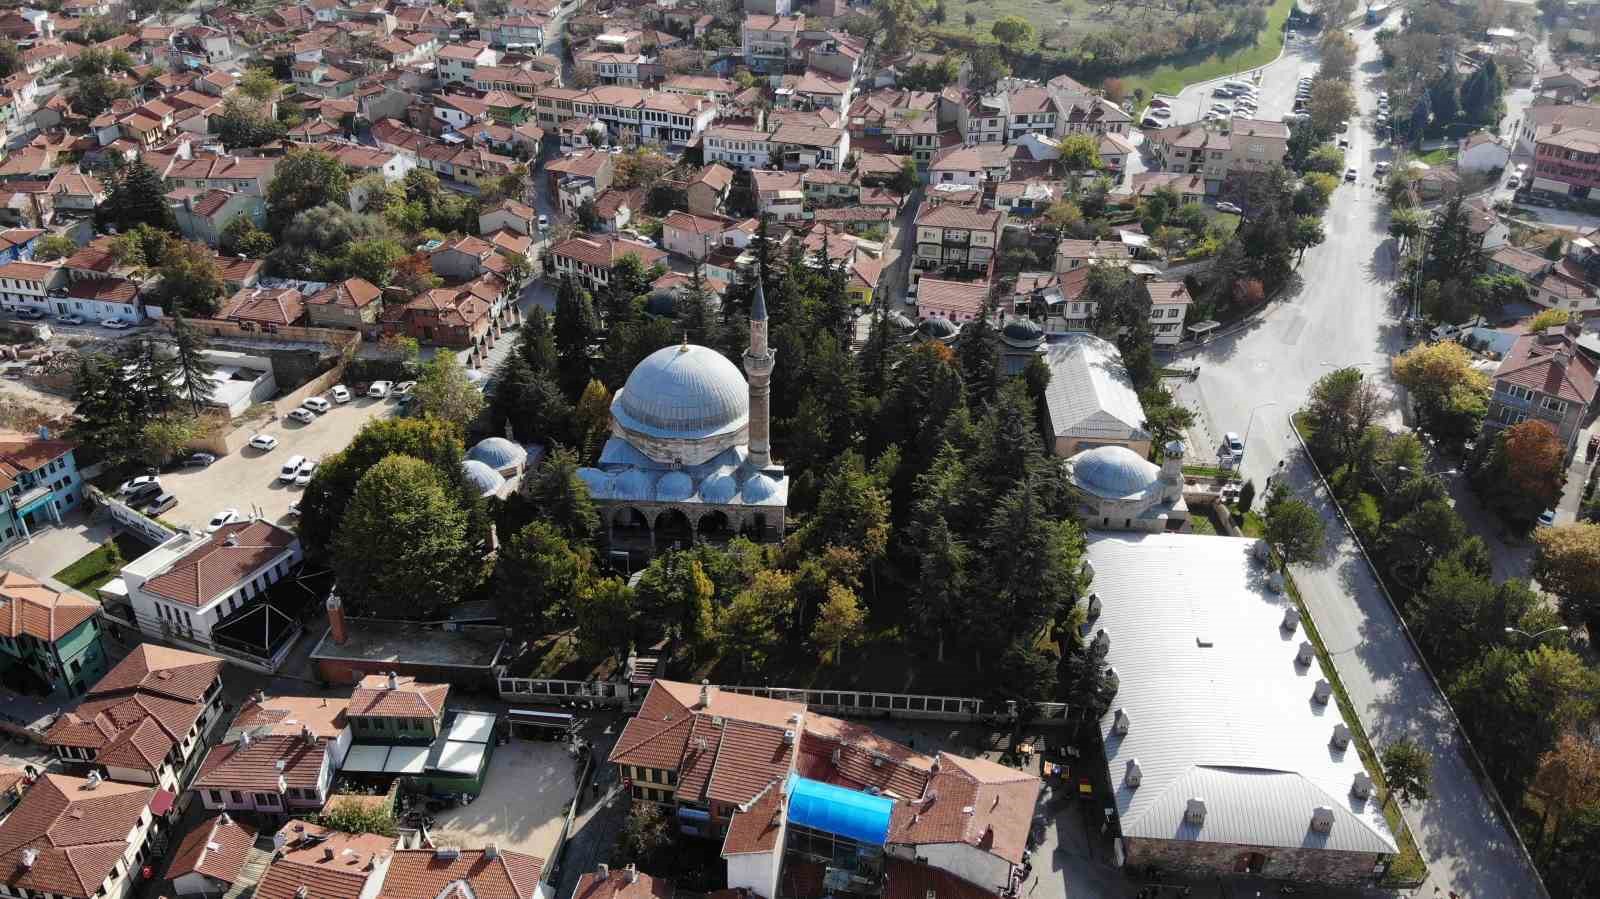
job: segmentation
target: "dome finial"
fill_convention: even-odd
[[[688,338],[687,329],[683,333],[682,342],[678,350],[679,354],[688,352],[690,346]]]

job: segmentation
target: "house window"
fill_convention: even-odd
[[[279,796],[274,793],[257,792],[253,794],[256,806],[268,806],[276,808],[280,805]]]
[[[1502,407],[1500,414],[1499,419],[1502,424],[1509,425],[1514,425],[1523,421],[1526,417],[1525,413],[1515,409],[1507,407]]]
[[[230,799],[233,804],[243,804],[245,800],[243,794],[239,791],[230,791]]]
[[[1565,413],[1567,405],[1565,401],[1550,397],[1545,397],[1542,401],[1541,405],[1546,410],[1560,415]]]
[[[221,804],[223,800],[222,792],[219,790],[208,790],[208,797],[211,802],[217,804]]]

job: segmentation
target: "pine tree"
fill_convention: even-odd
[[[188,401],[194,414],[199,414],[212,398],[215,385],[212,376],[216,368],[203,355],[208,346],[204,337],[190,325],[180,314],[175,314],[173,331],[176,350],[176,372],[180,380],[182,397]]]
[[[131,161],[114,163],[114,167],[104,180],[106,191],[105,198],[95,211],[96,225],[102,229],[114,228],[124,232],[139,224],[145,224],[174,233],[178,231],[175,217],[166,198],[166,189],[159,175],[139,157]]]
[[[542,306],[534,306],[519,333],[515,349],[534,372],[547,375],[556,371],[559,365],[559,352],[552,334],[550,316]]]
[[[570,278],[563,278],[558,288],[553,331],[555,346],[561,363],[554,375],[568,401],[574,403],[595,372],[591,348],[598,340],[599,326],[590,296]]]
[[[957,344],[957,351],[968,399],[978,409],[988,406],[995,398],[1001,382],[1000,361],[1000,338],[991,316],[994,309],[992,296],[982,314],[964,330]]]

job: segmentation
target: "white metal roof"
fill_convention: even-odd
[[[1091,532],[1087,553],[1102,612],[1089,631],[1105,630],[1109,640],[1108,663],[1117,673],[1119,690],[1101,724],[1108,768],[1124,836],[1393,854],[1397,847],[1382,815],[1375,789],[1367,800],[1351,794],[1355,776],[1365,772],[1353,741],[1343,750],[1331,745],[1335,726],[1343,723],[1336,701],[1314,702],[1315,685],[1324,676],[1314,655],[1307,666],[1296,661],[1305,628],[1290,632],[1282,626],[1292,600],[1269,589],[1267,568],[1253,556],[1256,540],[1195,535]],[[1334,822],[1326,833],[1311,828],[1314,808],[1331,808]],[[1202,824],[1186,823],[1185,812],[1190,799],[1204,799],[1206,810]],[[1136,759],[1141,775],[1137,788],[1127,785],[1129,761]],[[1126,734],[1113,733],[1118,709],[1129,718]]]
[[[1145,414],[1116,346],[1089,333],[1070,333],[1048,344],[1044,355],[1052,376],[1045,395],[1049,416],[1055,435],[1102,440],[1146,440],[1151,436],[1143,428]]]
[[[459,711],[447,733],[447,740],[480,743],[486,743],[493,739],[493,732],[496,721],[496,715],[487,713]]]

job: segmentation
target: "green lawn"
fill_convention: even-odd
[[[1221,77],[1263,65],[1276,59],[1284,43],[1283,25],[1294,5],[1294,0],[1276,0],[1267,12],[1267,25],[1259,35],[1255,44],[1218,53],[1212,48],[1199,50],[1153,68],[1129,72],[1121,78],[1130,93],[1137,88],[1143,88],[1147,97],[1155,93],[1176,94],[1187,84]]]
[[[110,545],[102,545],[54,574],[54,578],[72,588],[92,595],[97,588],[117,575],[124,564],[148,551],[149,547],[127,534],[118,534]],[[119,561],[116,556],[117,552],[122,557]]]
[[[1445,165],[1453,161],[1457,155],[1455,149],[1446,147],[1434,150],[1416,157],[1420,161],[1431,166]]]
[[[1216,467],[1193,465],[1185,465],[1182,470],[1185,475],[1197,477],[1222,478],[1235,481],[1240,480],[1240,474],[1235,470],[1224,470]]]

